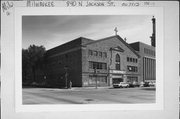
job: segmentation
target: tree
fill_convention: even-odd
[[[29,57],[28,50],[26,49],[22,49],[22,82],[24,83],[28,83],[32,81],[29,81],[33,78],[30,77],[31,71],[31,69],[29,63]]]
[[[23,79],[24,77],[23,81],[26,80],[25,82],[27,83],[38,82],[38,80],[36,80],[36,71],[37,69],[41,69],[43,72],[44,58],[45,50],[44,46],[41,46],[31,45],[27,48],[29,49],[23,49],[22,52],[22,63],[23,75]]]

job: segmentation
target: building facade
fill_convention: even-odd
[[[46,66],[46,81],[49,86],[54,87],[67,87],[70,81],[72,82],[72,86],[80,87],[93,86],[111,86],[114,82],[118,81],[123,82],[140,82],[142,81],[140,69],[139,65],[141,60],[139,54],[127,43],[119,36],[113,36],[98,40],[93,40],[81,37],[72,41],[59,46],[54,48],[47,51],[45,56]]]
[[[113,82],[119,81],[122,82],[130,82],[137,81],[138,83],[140,77],[139,76],[138,66],[139,62],[139,56],[121,37],[116,35],[117,36],[114,36],[102,39],[86,44],[86,47],[82,50],[83,54],[82,53],[83,59],[82,61],[83,65],[82,74],[83,86],[92,86],[96,85],[96,80],[99,81],[97,82],[98,86],[111,86]]]
[[[140,56],[140,62],[139,67],[141,80],[144,82],[151,82],[155,83],[156,79],[156,67],[155,52],[155,47],[145,44],[141,42],[134,42],[136,43],[131,43],[130,45]]]

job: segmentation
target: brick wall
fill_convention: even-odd
[[[82,80],[89,80],[84,78],[89,78],[88,77],[88,73],[93,73],[94,70],[89,68],[89,61],[102,62],[107,63],[107,70],[99,70],[99,73],[106,75],[108,74],[108,67],[110,67],[110,69],[115,69],[115,58],[116,54],[118,54],[120,55],[121,63],[121,70],[126,71],[128,75],[137,75],[140,73],[138,72],[128,72],[127,69],[127,65],[136,66],[137,68],[139,64],[139,60],[137,55],[131,50],[120,40],[116,37],[112,37],[107,39],[99,41],[98,41],[94,43],[87,44],[87,46],[88,47],[84,48],[82,56],[82,72],[84,77],[83,77],[84,79]],[[108,57],[104,58],[97,56],[98,57],[93,56],[89,56],[88,53],[89,50],[93,50],[97,51],[106,52]],[[110,49],[110,48],[117,47],[117,46],[121,47],[124,51],[125,52],[112,51],[112,55]],[[127,57],[131,57],[136,58],[138,59],[138,63],[127,62]],[[111,62],[112,59],[112,64]]]

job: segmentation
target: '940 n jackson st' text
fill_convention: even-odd
[[[81,7],[79,6],[86,7],[100,7],[111,6],[115,6],[114,2],[110,1],[100,1],[102,2],[96,1],[67,1],[66,3],[67,7]]]

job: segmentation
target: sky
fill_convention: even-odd
[[[118,35],[124,39],[125,38],[126,38],[128,43],[130,43],[140,41],[142,42],[150,45],[150,41],[151,41],[150,37],[152,34],[152,16],[140,15],[105,15],[60,15],[58,16],[23,16],[22,19],[22,47],[26,49],[30,45],[34,44],[39,46],[42,45],[46,48],[46,50],[50,49],[75,39],[79,37],[83,37],[88,38],[93,40],[97,40],[103,38],[115,35],[115,31],[114,30],[116,26],[118,30]]]

